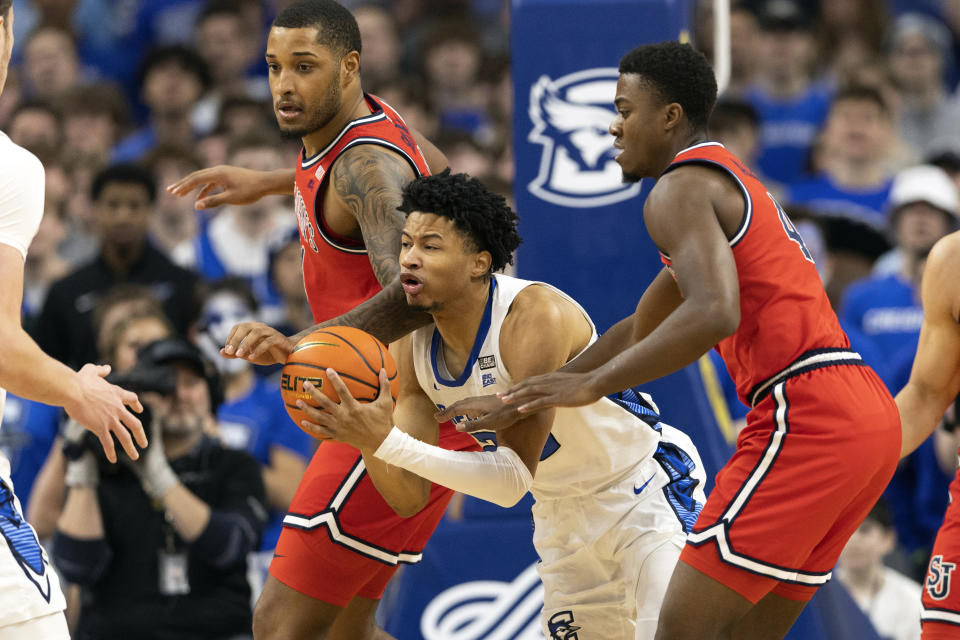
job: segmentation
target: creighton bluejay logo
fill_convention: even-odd
[[[531,86],[529,114],[534,126],[528,137],[529,141],[544,146],[538,174],[528,186],[531,193],[548,202],[569,207],[590,207],[607,205],[631,198],[640,193],[640,183],[623,183],[621,167],[615,161],[616,152],[608,127],[616,116],[612,103],[615,96],[618,71],[615,67],[582,70],[554,80],[544,75]]]
[[[574,620],[572,611],[564,611],[554,614],[548,621],[548,629],[551,635],[551,640],[578,640],[578,635],[576,632],[581,628],[573,624]]]

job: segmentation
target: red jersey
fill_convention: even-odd
[[[392,150],[408,161],[416,176],[429,175],[429,168],[419,147],[400,116],[388,105],[372,95],[364,95],[372,114],[350,121],[325,148],[309,158],[301,151],[297,169],[294,195],[302,249],[304,283],[314,322],[322,322],[345,313],[381,290],[362,242],[336,234],[326,225],[323,213],[324,196],[328,186],[330,169],[341,153],[359,144],[374,144]]]
[[[740,297],[740,324],[735,333],[721,341],[716,347],[724,360],[742,401],[753,407],[766,382],[803,356],[812,362],[803,366],[815,368],[819,354],[835,356],[839,352],[849,350],[849,343],[829,302],[813,260],[800,235],[782,208],[753,173],[718,142],[705,142],[680,151],[664,173],[689,164],[705,165],[725,172],[737,185],[744,196],[745,206],[743,220],[733,238],[729,240],[737,268]],[[671,268],[670,258],[661,252],[661,260]]]

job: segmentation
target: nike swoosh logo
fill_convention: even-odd
[[[653,477],[649,479],[642,485],[638,488],[635,485],[634,490],[635,494],[640,494],[644,489],[653,479]]]
[[[274,553],[273,558],[283,558],[287,557],[286,555],[282,554]]]

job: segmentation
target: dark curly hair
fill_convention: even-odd
[[[505,198],[491,191],[479,180],[462,173],[452,174],[448,169],[436,175],[421,177],[409,183],[403,190],[403,199],[399,209],[408,214],[416,211],[435,214],[452,220],[456,228],[468,236],[478,251],[489,251],[492,257],[491,272],[501,271],[506,265],[513,263],[513,253],[522,241],[517,231],[518,216],[507,204]]]
[[[341,57],[352,51],[361,52],[361,36],[356,20],[349,10],[333,0],[296,0],[278,14],[272,23],[272,27],[291,28],[315,28],[319,31],[317,41]]]
[[[113,164],[101,169],[93,178],[90,189],[91,200],[98,201],[103,191],[108,185],[116,183],[140,185],[147,193],[150,203],[156,202],[156,181],[153,174],[145,168],[139,165],[129,164]]]
[[[681,44],[675,41],[666,41],[658,44],[639,46],[628,53],[620,60],[619,69],[620,74],[637,74],[654,86],[665,104],[676,102],[682,107],[691,126],[698,131],[706,129],[717,95],[717,83],[712,69],[704,55],[688,44]]]

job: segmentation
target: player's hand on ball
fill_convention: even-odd
[[[392,429],[393,402],[390,383],[385,370],[381,369],[379,375],[380,390],[376,400],[369,402],[360,402],[355,399],[334,369],[328,367],[326,374],[329,383],[340,399],[339,403],[335,402],[309,382],[304,383],[304,388],[316,403],[318,407],[312,407],[302,400],[297,401],[297,406],[311,418],[302,422],[300,426],[306,431],[321,439],[331,439],[348,444],[362,450],[373,451],[377,449]]]
[[[296,345],[296,341],[292,340],[273,328],[261,322],[246,322],[233,326],[226,342],[220,353],[224,358],[241,358],[257,365],[284,364]]]
[[[262,176],[261,172],[227,165],[220,165],[196,171],[167,187],[169,193],[182,197],[199,188],[194,206],[198,210],[215,208],[226,204],[241,205],[251,204],[268,194],[260,182]]]
[[[471,418],[456,424],[457,430],[462,432],[483,431],[498,431],[511,426],[518,420],[524,417],[517,410],[517,405],[505,404],[498,395],[492,394],[481,396],[476,396],[459,400],[441,411],[436,412],[434,417],[439,422],[444,422],[460,416]]]
[[[554,372],[525,379],[500,395],[504,403],[515,406],[520,414],[524,414],[552,407],[572,407],[590,404],[600,399],[603,395],[594,389],[592,376],[588,373],[568,373]]]
[[[147,447],[148,441],[140,420],[127,407],[139,413],[143,408],[136,394],[112,384],[103,379],[110,373],[110,366],[86,364],[77,372],[76,381],[79,392],[77,400],[63,407],[70,417],[97,436],[101,443],[107,458],[111,462],[116,462],[117,456],[113,437],[117,438],[124,450],[130,458],[135,460],[140,456],[133,440],[141,447]]]

